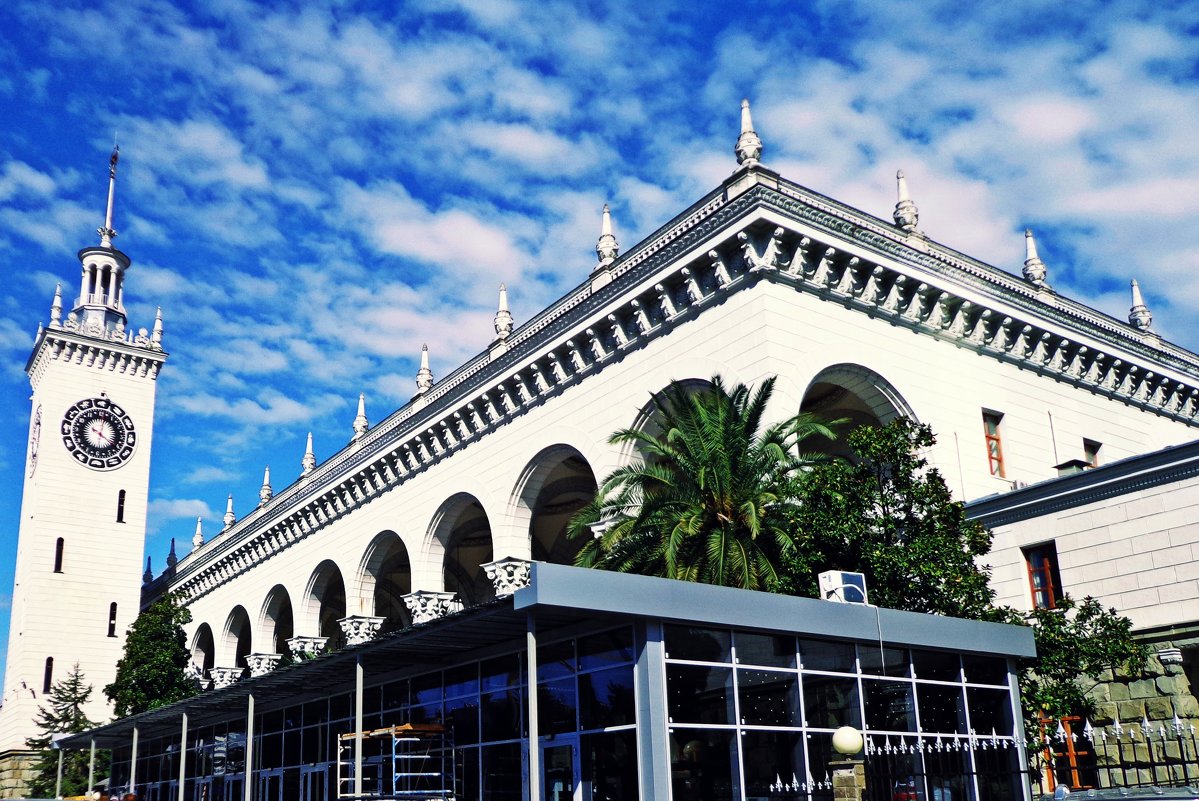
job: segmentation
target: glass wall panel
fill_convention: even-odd
[[[863,688],[866,728],[875,731],[916,731],[912,683],[894,681],[863,679]]]
[[[538,647],[537,680],[541,682],[570,675],[575,671],[574,642],[570,640]]]
[[[736,734],[734,730],[676,728],[671,730],[671,768],[673,801],[740,801],[740,789]]]
[[[523,798],[523,767],[522,748],[520,743],[506,743],[497,745],[485,746],[480,749],[482,789],[481,797],[482,801],[512,801]]]
[[[631,662],[633,658],[633,643],[632,628],[624,627],[610,631],[578,638],[578,654],[579,670],[584,671],[606,667],[613,664]]]
[[[866,645],[861,643],[858,647],[858,655],[862,674],[881,675],[899,677],[906,677],[911,676],[908,649],[886,648],[881,649],[875,644]]]
[[[511,688],[483,694],[481,701],[482,739],[486,741],[517,739],[523,736],[522,727],[523,693],[520,688]]]
[[[610,727],[635,723],[634,673],[630,665],[582,674],[578,677],[580,726],[582,730]]]
[[[583,793],[584,799],[589,797],[594,801],[635,801],[639,800],[638,759],[635,730],[629,730],[582,735],[580,741],[582,782],[590,787],[590,795]]]
[[[981,655],[963,654],[962,659],[966,683],[989,684],[1007,686],[1008,682],[1007,661],[993,656]]]
[[[799,732],[748,730],[741,739],[746,797],[768,799],[772,801],[798,801],[807,797],[800,788],[806,781],[807,767],[804,760],[803,735]]]
[[[944,681],[961,682],[960,660],[958,654],[954,653],[914,650],[912,654],[915,677],[920,679]]]
[[[730,631],[681,626],[669,625],[664,628],[665,646],[668,659],[713,662],[731,662],[731,635]]]
[[[733,672],[731,668],[667,664],[668,714],[672,722],[716,724],[728,724],[734,722]]]
[[[963,693],[963,688],[959,686],[917,683],[916,688],[920,720],[920,729],[925,732],[950,733],[967,733]]]
[[[801,666],[806,670],[815,670],[848,673],[856,672],[855,649],[853,643],[844,643],[804,639],[798,640]]]
[[[804,716],[809,727],[835,729],[846,725],[861,729],[861,716],[858,683],[854,678],[831,676],[816,674],[803,674]]]
[[[477,743],[479,739],[479,704],[477,695],[466,696],[445,701],[445,710],[446,720],[452,727],[455,743],[459,745],[467,745]]]
[[[382,688],[382,705],[384,710],[396,710],[409,704],[409,682],[405,679],[384,684]]]
[[[1007,690],[987,689],[971,687],[967,689],[968,706],[971,728],[980,735],[994,732],[1001,736],[1011,735],[1014,730],[1011,699]]]
[[[508,654],[483,661],[480,665],[481,679],[481,686],[483,690],[493,690],[516,686],[522,683],[522,665],[526,654],[522,653]]]
[[[801,726],[799,696],[799,675],[794,673],[772,671],[737,669],[737,677],[741,722],[748,725],[791,726]]]
[[[539,684],[538,700],[539,730],[542,735],[576,731],[576,695],[575,680],[573,676]]]
[[[795,637],[744,632],[737,632],[734,639],[738,664],[787,668],[796,668],[796,642]]]

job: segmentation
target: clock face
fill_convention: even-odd
[[[122,466],[132,455],[136,447],[137,437],[131,417],[119,406],[106,397],[84,399],[70,407],[64,416],[61,431],[64,446],[79,463],[95,470],[110,470]]]

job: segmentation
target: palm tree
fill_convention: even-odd
[[[612,472],[601,485],[594,499],[571,520],[567,535],[587,540],[574,561],[576,565],[754,589],[768,589],[776,580],[780,557],[795,547],[785,508],[797,498],[797,475],[816,459],[799,454],[798,446],[810,436],[835,437],[829,425],[804,412],[761,431],[763,414],[775,384],[773,376],[755,390],[740,383],[728,391],[719,375],[712,377],[711,387],[697,392],[674,381],[652,401],[658,416],[657,432],[623,428],[608,439],[611,444],[632,444],[644,455],[642,459]]]

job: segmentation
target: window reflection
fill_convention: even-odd
[[[803,674],[804,715],[809,727],[835,729],[846,725],[861,728],[861,716],[857,680],[853,678],[830,676],[815,674]]]
[[[733,672],[731,668],[684,665],[667,665],[668,713],[672,722],[680,722],[714,724],[727,724],[733,722]]]

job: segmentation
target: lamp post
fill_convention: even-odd
[[[831,761],[833,790],[834,798],[838,801],[862,801],[866,787],[863,759],[859,756],[864,744],[863,733],[851,726],[842,726],[832,734],[832,747],[841,758]]]

